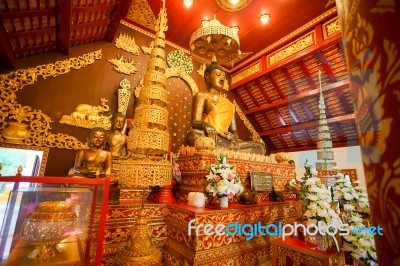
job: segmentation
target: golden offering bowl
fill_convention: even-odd
[[[55,256],[59,252],[57,248],[58,243],[67,238],[75,230],[77,221],[77,216],[75,212],[74,204],[61,201],[46,201],[38,204],[33,211],[33,212],[28,215],[23,224],[22,229],[22,238],[36,248],[32,253],[28,255],[28,258],[33,259],[48,259]]]

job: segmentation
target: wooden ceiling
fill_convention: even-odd
[[[357,145],[357,136],[346,66],[340,36],[336,41],[313,50],[301,56],[286,60],[277,67],[269,69],[235,84],[232,89],[242,106],[245,114],[273,152],[315,149],[318,131],[318,69],[323,71],[324,94],[327,107],[327,115],[334,146]],[[161,1],[145,0],[4,0],[0,2],[0,67],[13,69],[18,59],[50,51],[58,51],[68,55],[70,47],[105,39],[109,41],[113,40],[120,21],[125,20],[150,32],[161,6]],[[224,26],[238,25],[241,50],[247,57],[242,57],[229,71],[234,75],[256,60],[258,52],[262,57],[264,50],[305,24],[309,24],[308,30],[316,26],[309,21],[334,8],[334,1],[295,0],[291,1],[283,0],[273,1],[252,0],[249,6],[238,12],[227,12],[217,5],[216,0],[194,0],[194,5],[187,9],[180,0],[167,0],[168,23],[167,40],[189,51],[189,40],[192,33],[199,28],[202,19],[216,17]],[[265,25],[257,20],[262,11],[271,14],[271,21]],[[299,36],[294,35],[284,40],[286,44]]]

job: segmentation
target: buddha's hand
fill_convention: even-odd
[[[210,137],[211,138],[215,141],[216,144],[217,142],[217,138],[218,134],[215,128],[208,124],[209,123],[203,122],[203,128],[205,132],[206,136]]]
[[[238,139],[237,137],[234,133],[228,132],[225,134],[225,138],[230,141],[237,141]]]

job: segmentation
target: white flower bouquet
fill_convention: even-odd
[[[363,226],[362,219],[359,213],[353,212],[347,212],[346,214],[347,222],[349,225],[350,234],[342,237],[344,238],[343,245],[343,250],[350,252],[354,259],[362,261],[366,266],[373,266],[377,265],[377,258],[375,244],[373,235],[367,234],[363,231],[357,232],[358,229]],[[355,232],[352,231],[355,229]]]
[[[217,163],[207,166],[207,170],[209,170],[209,174],[206,176],[207,180],[207,185],[206,190],[211,196],[221,198],[226,196],[230,199],[238,196],[242,193],[244,189],[239,176],[236,175],[234,166],[229,165],[227,162],[227,157],[225,154],[221,154],[217,159]]]

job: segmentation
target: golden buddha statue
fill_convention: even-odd
[[[77,152],[76,158],[74,167],[70,171],[69,175],[76,176],[80,176],[92,178],[99,176],[99,177],[112,176],[112,156],[111,152],[104,150],[104,146],[106,139],[106,133],[104,129],[100,128],[93,128],[89,135],[89,149],[84,149]]]
[[[129,154],[127,150],[127,136],[128,135],[124,134],[125,116],[121,113],[116,113],[112,118],[111,123],[112,121],[112,129],[111,131],[107,133],[106,140],[106,146],[107,150],[111,152],[113,158],[116,159],[124,159],[129,157]]]
[[[195,140],[203,135],[211,138],[215,141],[216,145],[225,148],[245,152],[261,154],[265,154],[266,149],[264,143],[249,141],[244,141],[239,139],[236,126],[234,105],[225,97],[222,94],[224,85],[227,81],[225,72],[216,62],[212,62],[206,69],[204,73],[205,82],[208,91],[203,91],[196,93],[193,99],[192,120],[192,131],[189,131],[186,137],[186,145],[194,146]]]

